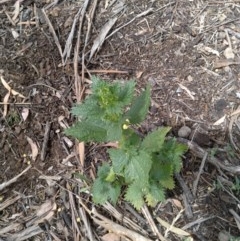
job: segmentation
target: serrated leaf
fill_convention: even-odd
[[[130,104],[133,98],[133,95],[135,86],[135,82],[133,81],[130,81],[126,82],[122,84],[120,85],[122,86],[117,86],[118,94],[118,100],[121,101],[122,105],[124,105],[125,106]]]
[[[159,181],[163,188],[172,189],[175,187],[175,183],[173,177],[171,176],[170,175],[168,179],[160,179]]]
[[[92,189],[93,199],[93,201],[97,204],[103,204],[108,201],[111,201],[115,205],[119,197],[121,190],[121,185],[118,183],[111,183],[103,180],[99,178],[97,178],[94,182]]]
[[[174,151],[173,162],[174,168],[174,172],[180,172],[180,171],[182,167],[182,156],[187,150],[188,149],[186,145],[179,143],[175,142]]]
[[[153,161],[152,167],[150,173],[151,178],[152,178],[157,181],[158,180],[168,180],[170,176],[171,178],[173,174],[173,167],[171,163],[162,163],[162,161],[156,158]]]
[[[154,183],[151,183],[149,186],[149,191],[145,196],[146,201],[148,205],[154,207],[158,202],[166,200],[165,199],[165,194],[163,188],[161,186]]]
[[[98,170],[97,174],[99,178],[104,179],[106,178],[110,171],[111,167],[109,164],[109,163],[104,162],[98,169]]]
[[[117,122],[116,123],[106,122],[105,125],[105,127],[107,131],[107,141],[117,141],[121,138],[122,134],[122,124]]]
[[[139,186],[143,187],[147,185],[149,177],[149,172],[151,168],[152,163],[151,156],[146,152],[142,150],[140,151],[139,151],[138,155],[135,155],[131,156],[129,161],[125,169],[125,177],[127,181],[127,182],[132,181],[137,181],[139,182]]]
[[[93,95],[97,101],[98,105],[99,106],[104,110],[106,118],[110,118],[115,116],[116,119],[122,116],[124,109],[131,101],[133,97],[133,94],[135,85],[134,81],[129,81],[125,83],[116,82],[110,83],[94,78],[92,87],[93,91]]]
[[[149,152],[156,152],[160,151],[165,140],[166,135],[170,130],[172,128],[168,127],[162,127],[152,132],[145,137],[142,143],[142,148],[148,151]]]
[[[179,172],[181,170],[182,164],[182,157],[183,153],[187,150],[187,147],[185,145],[175,142],[177,141],[173,138],[172,138],[169,140],[165,141],[163,148],[162,147],[161,152],[159,152],[159,159],[166,163],[170,163],[173,167],[173,171],[175,172]]]
[[[72,108],[71,113],[76,116],[80,118],[81,119],[90,119],[92,118],[97,119],[102,119],[103,115],[103,111],[100,111],[100,106],[98,106],[97,102],[91,97],[93,96],[88,96],[84,102],[80,104],[78,104]]]
[[[93,187],[92,185],[93,201],[97,204],[103,204],[107,201],[109,200],[110,201],[114,204],[116,203],[120,194],[121,190],[121,184],[116,181],[114,182],[110,182],[106,181],[106,179],[111,171],[111,168],[109,164],[108,163],[104,163],[98,170],[98,176],[94,182]]]
[[[137,210],[140,210],[141,208],[144,204],[143,194],[139,184],[135,182],[131,184],[130,184],[128,188],[127,189],[125,196],[125,200],[130,202]]]
[[[119,143],[120,144],[120,148],[127,150],[128,150],[132,147],[136,150],[137,150],[141,142],[141,138],[131,129],[126,129],[128,130],[123,130],[122,133],[123,134],[121,139]]]
[[[135,124],[142,122],[145,118],[148,112],[148,111],[150,104],[150,88],[151,87],[147,86],[146,90],[141,93],[133,102],[129,110],[125,115],[125,118],[130,120],[130,123]]]
[[[120,149],[109,149],[108,152],[110,156],[112,163],[114,172],[118,174],[123,174],[123,171],[127,164],[129,160],[129,157],[126,152]]]
[[[72,137],[76,138],[81,141],[97,141],[102,142],[107,140],[107,130],[99,123],[94,123],[83,121],[79,122],[78,122],[73,126],[69,128],[64,131],[66,135],[72,136]]]

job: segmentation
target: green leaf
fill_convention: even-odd
[[[150,104],[150,88],[151,87],[147,86],[146,90],[141,93],[141,95],[136,98],[135,99],[132,104],[129,110],[125,115],[125,119],[129,119],[130,123],[135,124],[142,122],[145,118],[148,112],[148,111]]]
[[[147,185],[149,177],[149,172],[151,168],[152,162],[151,157],[148,153],[143,150],[140,150],[138,154],[139,155],[134,155],[130,156],[130,159],[125,169],[125,177],[127,182],[136,181],[143,187],[146,185]]]
[[[111,168],[110,171],[105,179],[105,181],[110,182],[114,182],[116,179],[116,175],[114,171],[113,172],[113,168]]]
[[[146,117],[150,104],[150,86],[137,97],[133,100],[135,84],[134,81],[122,82],[110,82],[103,81],[96,77],[92,77],[92,94],[86,97],[83,103],[72,108],[72,113],[80,119],[75,125],[64,132],[82,141],[95,141],[99,142],[112,141],[118,141],[119,145],[119,149],[110,149],[108,152],[113,164],[104,163],[98,170],[97,177],[92,187],[93,201],[100,204],[110,201],[116,203],[121,191],[122,185],[126,186],[125,199],[133,204],[135,208],[140,209],[143,205],[145,199],[148,205],[154,206],[159,201],[164,200],[164,192],[165,188],[174,188],[174,183],[173,174],[181,169],[181,156],[186,150],[185,146],[177,143],[174,139],[165,140],[166,135],[170,129],[167,127],[159,129],[147,135],[144,139],[135,132],[131,125],[140,123]],[[129,108],[127,112],[125,108]]]
[[[155,183],[151,183],[149,186],[149,191],[145,196],[146,201],[148,205],[154,207],[158,202],[166,200],[165,199],[165,194],[163,188],[159,185],[158,185]]]
[[[88,96],[84,102],[80,104],[78,104],[72,108],[71,113],[81,119],[102,119],[104,115],[104,113],[100,108],[96,100],[94,100],[92,96]]]
[[[154,158],[152,167],[151,168],[150,174],[151,178],[152,178],[157,181],[160,180],[168,180],[170,176],[171,178],[173,174],[173,167],[171,163],[162,163],[162,161],[156,158]]]
[[[156,152],[160,151],[165,140],[166,135],[170,130],[172,128],[168,127],[162,127],[152,132],[145,137],[142,143],[142,148],[148,151],[149,152]]]
[[[118,182],[117,181],[113,182],[106,181],[106,180],[108,176],[111,171],[111,168],[109,164],[108,163],[104,163],[99,169],[97,175],[98,173],[98,176],[94,182],[93,186],[92,187],[93,201],[97,204],[103,204],[107,201],[109,200],[110,201],[114,204],[116,204],[117,201],[121,191],[121,184]]]
[[[105,162],[101,165],[103,166],[100,166],[97,173],[98,177],[104,180],[108,175],[110,171],[111,167],[108,163]]]
[[[119,143],[120,148],[125,149],[123,150],[128,150],[132,147],[136,150],[138,149],[141,142],[141,138],[131,129],[130,128],[126,130],[122,130],[122,135],[121,139]]]
[[[174,176],[169,176],[168,179],[160,179],[160,184],[165,188],[169,189],[173,189],[175,187],[175,183],[173,177]]]
[[[122,135],[122,131],[123,131],[122,127],[122,123],[120,122],[112,123],[108,121],[109,122],[105,122],[105,128],[107,132],[107,141],[119,141]]]
[[[85,121],[80,121],[82,122],[78,122],[73,126],[65,130],[65,134],[73,137],[76,138],[81,141],[97,141],[102,142],[107,140],[107,131],[104,127],[104,123],[99,122],[98,124]]]
[[[124,105],[125,106],[130,104],[133,98],[133,97],[135,86],[136,85],[134,81],[127,81],[120,85],[122,86],[117,86],[118,94],[118,100],[121,101],[122,105]]]
[[[92,86],[93,92],[93,97],[96,101],[97,102],[99,107],[103,110],[105,118],[108,120],[116,121],[121,117],[122,117],[124,109],[132,101],[135,84],[135,82],[133,81],[129,81],[124,83],[118,82],[109,83],[104,81],[102,81],[94,77]]]
[[[111,159],[114,172],[121,175],[123,174],[123,171],[129,161],[129,155],[124,151],[120,149],[109,149],[108,152],[110,156]]]
[[[159,158],[162,162],[166,163],[170,163],[173,167],[173,171],[175,172],[179,172],[181,170],[182,164],[182,155],[186,152],[187,148],[185,145],[175,142],[177,141],[173,138],[172,138],[164,142],[164,144],[163,147],[159,153]]]
[[[112,183],[105,181],[99,178],[97,178],[94,182],[92,189],[93,199],[93,201],[97,204],[103,204],[108,201],[112,202],[115,205],[119,197],[121,190],[121,186],[120,184],[116,182]]]
[[[144,202],[142,190],[140,187],[139,183],[135,182],[131,183],[127,189],[125,196],[125,200],[130,202],[137,210],[140,210],[141,208],[144,204]]]
[[[173,158],[174,172],[180,172],[180,171],[182,167],[182,155],[187,151],[188,147],[186,145],[179,143],[178,144],[175,140],[174,150],[173,155],[174,153]]]

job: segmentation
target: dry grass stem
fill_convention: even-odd
[[[144,235],[145,236],[149,235],[148,234],[145,230],[143,230],[141,226],[140,226],[132,220],[127,217],[126,216],[122,214],[108,202],[104,205],[104,207],[106,212],[110,213],[112,216],[116,218],[116,220],[117,220],[129,228],[133,229],[135,231]]]
[[[136,232],[130,230],[116,223],[101,215],[94,209],[92,213],[92,218],[94,222],[107,230],[117,234],[118,235],[122,237],[128,238],[133,241],[152,241],[152,240],[143,236]],[[163,240],[165,240],[164,238]]]
[[[64,58],[62,48],[60,44],[59,40],[57,36],[53,26],[50,20],[47,15],[47,14],[43,8],[42,11],[42,12],[49,27],[49,29],[52,34],[56,45],[59,51],[60,56],[61,56],[63,66],[64,64]]]
[[[156,236],[162,241],[167,241],[167,240],[159,231],[149,211],[146,205],[145,204],[141,210],[147,220],[149,224],[151,229]]]

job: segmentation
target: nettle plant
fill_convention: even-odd
[[[155,206],[158,202],[165,200],[165,189],[174,189],[174,173],[179,172],[182,166],[181,157],[186,150],[186,146],[176,142],[175,138],[166,138],[166,134],[170,131],[170,127],[162,127],[154,131],[143,137],[133,129],[146,118],[150,104],[150,89],[149,85],[138,97],[134,97],[135,81],[130,81],[123,83],[119,81],[112,83],[105,82],[95,77],[92,80],[92,94],[88,96],[84,102],[72,108],[72,112],[78,119],[77,123],[72,127],[66,130],[66,134],[76,138],[81,141],[90,142],[118,142],[118,148],[108,148],[108,152],[111,162],[105,161],[98,170],[97,175],[92,187],[93,201],[98,204],[104,204],[107,200],[115,204],[122,192],[125,200],[131,202],[136,209],[139,209],[146,203],[151,206]]]

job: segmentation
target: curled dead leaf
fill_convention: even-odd
[[[30,146],[31,146],[32,156],[32,160],[35,161],[37,157],[38,153],[38,148],[35,142],[33,142],[33,140],[29,137],[27,137],[27,140]]]
[[[48,213],[48,212],[56,210],[57,206],[55,202],[51,199],[48,200],[40,206],[38,210],[37,211],[36,216],[40,217],[43,216],[43,215]]]
[[[2,76],[1,77],[1,81],[3,85],[11,94],[15,96],[16,95],[17,95],[22,98],[25,98],[25,96],[14,90],[10,87],[8,83],[4,80]]]

